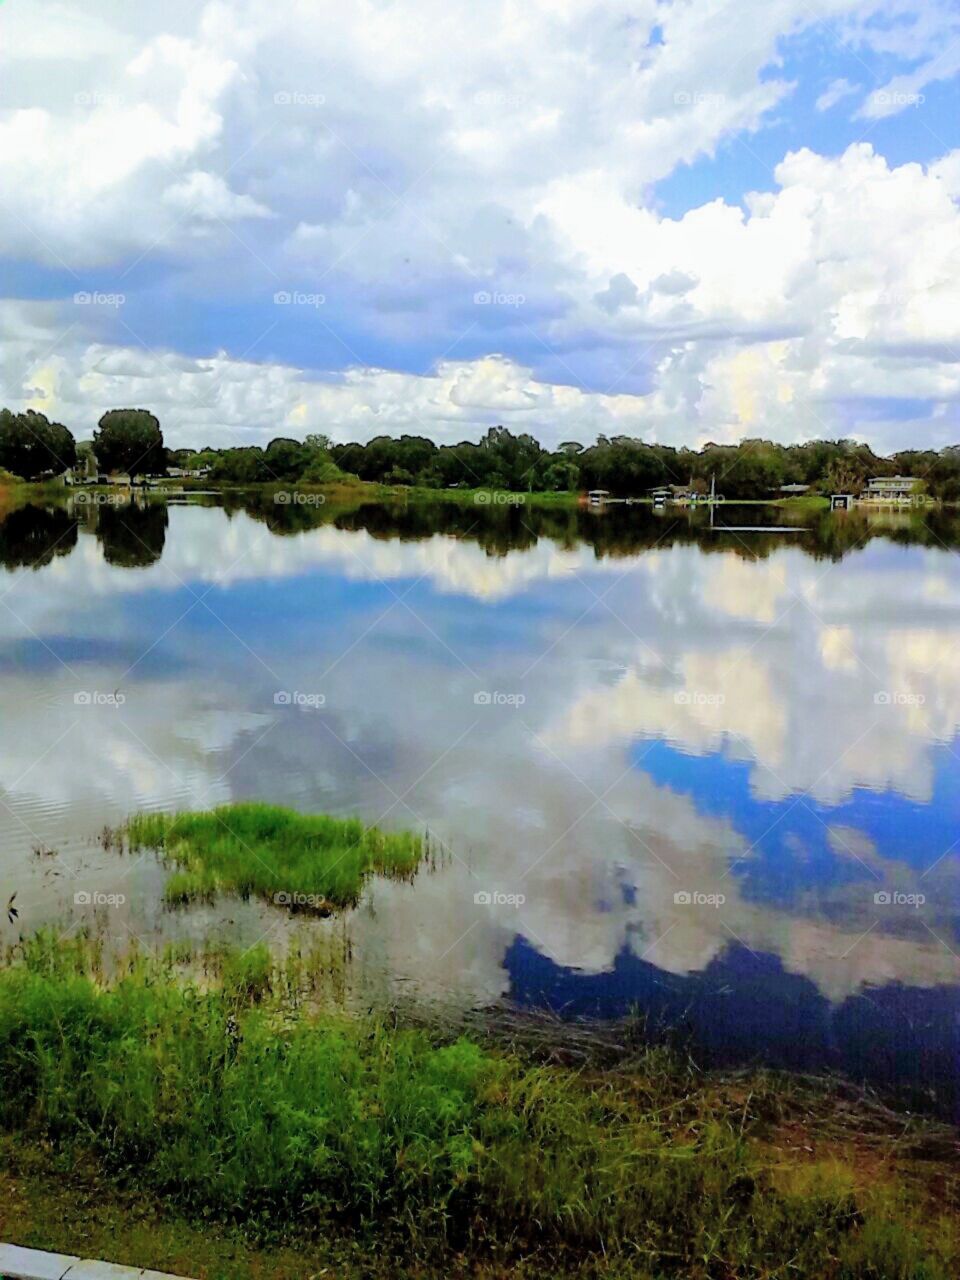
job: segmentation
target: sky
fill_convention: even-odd
[[[497,422],[550,444],[619,433],[679,446],[760,436],[784,442],[851,435],[883,451],[960,442],[960,9],[954,0],[372,0],[335,5],[325,0],[169,0],[149,7],[121,0],[0,0],[0,405],[41,410],[87,439],[105,409],[136,405],[156,412],[171,447],[258,443],[320,430],[340,440],[413,432],[443,443],[477,438]]]

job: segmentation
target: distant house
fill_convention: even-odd
[[[168,478],[202,478],[209,475],[211,468],[208,466],[192,469],[175,467],[166,467],[166,474]]]
[[[98,463],[92,452],[78,454],[77,461],[74,467],[70,468],[64,473],[63,480],[64,484],[68,486],[97,483],[99,478]]]
[[[923,483],[919,478],[897,475],[888,477],[877,477],[869,479],[861,495],[861,502],[889,504],[909,504],[924,500]]]
[[[81,485],[86,484],[131,487],[134,479],[127,471],[113,470],[108,472],[101,469],[95,455],[91,451],[80,454],[75,466],[65,473],[64,482],[68,485]]]
[[[808,492],[810,488],[809,484],[792,483],[790,484],[784,484],[779,487],[779,491],[785,496],[800,496]]]

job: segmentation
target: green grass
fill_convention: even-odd
[[[363,824],[359,819],[300,814],[291,810],[259,803],[242,803],[194,813],[136,815],[122,831],[132,848],[155,847],[166,861],[177,868],[166,883],[165,896],[171,904],[210,898],[229,890],[243,896],[258,895],[285,907],[323,913],[357,903],[368,876],[377,873],[403,878],[413,876],[427,853],[424,839],[411,833],[389,833]]]
[[[94,1160],[52,1150],[46,1145],[26,1142],[16,1135],[0,1135],[0,1239],[27,1247],[75,1255],[210,1280],[302,1280],[306,1277],[327,1277],[331,1280],[395,1280],[403,1273],[386,1259],[381,1263],[352,1242],[338,1238],[260,1245],[235,1225],[192,1219],[143,1189],[121,1188],[99,1170]]]
[[[830,500],[826,496],[814,494],[808,494],[799,496],[782,498],[775,501],[775,505],[786,509],[803,513],[829,511],[830,507]]]
[[[481,487],[469,489],[436,489],[419,486],[397,486],[392,492],[397,496],[406,496],[408,500],[421,503],[438,502],[483,507],[519,506],[576,507],[580,501],[580,491],[510,491]]]
[[[212,985],[174,977],[168,962],[134,956],[105,976],[100,953],[84,938],[63,945],[52,932],[19,948],[0,971],[0,1132],[15,1136],[18,1149],[73,1168],[90,1166],[104,1183],[107,1203],[134,1192],[185,1221],[310,1254],[319,1240],[359,1248],[372,1259],[397,1258],[394,1274],[450,1274],[472,1259],[481,1275],[492,1260],[537,1259],[530,1275],[578,1274],[645,1278],[824,1277],[828,1280],[942,1280],[957,1274],[956,1225],[902,1191],[860,1189],[855,1171],[815,1164],[800,1178],[802,1160],[763,1145],[778,1098],[771,1077],[746,1090],[713,1085],[665,1050],[649,1050],[620,1071],[569,1071],[459,1037],[341,1016],[313,1015],[290,1004],[284,970],[263,948],[224,960],[224,982]],[[52,1226],[34,1240],[70,1244]],[[157,1264],[143,1240],[136,1261]]]

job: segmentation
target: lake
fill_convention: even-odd
[[[216,935],[280,945],[294,926],[285,910],[238,900],[173,912],[160,902],[164,873],[153,856],[124,856],[98,842],[100,830],[139,809],[199,808],[250,797],[428,832],[443,856],[411,884],[378,879],[346,920],[295,926],[347,929],[353,954],[352,998],[374,1006],[410,999],[471,1008],[506,1000],[588,1018],[640,1013],[653,1025],[690,1038],[709,1061],[836,1069],[958,1115],[960,719],[960,524],[950,515],[788,517],[773,507],[720,508],[712,528],[706,512],[549,509],[503,502],[327,508],[258,497],[123,504],[89,501],[19,508],[0,521],[0,906],[15,892],[19,920],[0,919],[4,942],[49,921],[68,931],[89,923],[152,948],[163,937]]]

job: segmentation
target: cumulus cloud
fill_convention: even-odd
[[[312,425],[311,413],[329,413],[333,434],[358,436],[419,427],[440,439],[477,435],[494,419],[540,432],[547,440],[619,429],[686,443],[763,432],[785,439],[837,432],[886,439],[898,416],[876,412],[876,402],[915,406],[905,431],[938,444],[955,429],[958,264],[957,153],[930,164],[892,164],[865,142],[827,156],[802,148],[781,158],[763,191],[700,201],[682,214],[664,215],[656,184],[757,133],[796,101],[797,80],[782,75],[785,48],[815,20],[832,20],[846,43],[896,71],[860,108],[877,120],[956,68],[937,42],[952,21],[948,9],[897,0],[895,24],[876,0],[826,0],[814,16],[802,0],[750,1],[740,11],[749,42],[705,3],[528,4],[521,13],[506,0],[483,12],[458,0],[341,7],[295,0],[280,13],[248,0],[214,0],[96,17],[66,0],[45,0],[49,39],[39,40],[16,6],[4,8],[0,126],[0,232],[26,296],[68,297],[91,276],[128,297],[122,311],[84,316],[39,302],[30,314],[43,333],[13,334],[0,389],[7,403],[61,402],[82,431],[86,416],[127,399],[166,409],[174,443],[249,439]],[[280,288],[324,297],[311,330],[278,313],[271,299]],[[818,97],[822,112],[856,90],[839,75]]]

